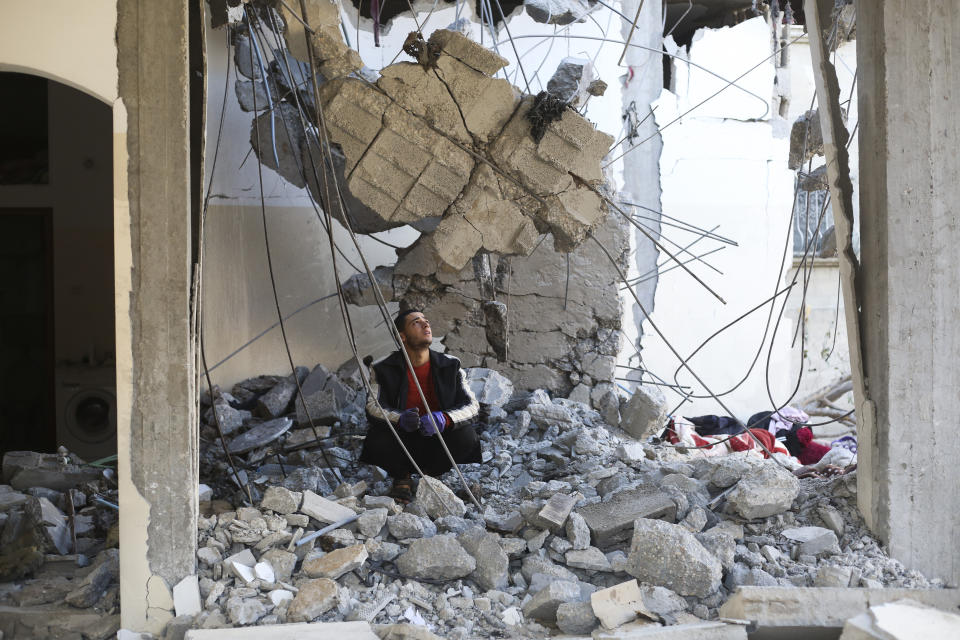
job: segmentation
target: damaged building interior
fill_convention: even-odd
[[[368,0],[49,0],[40,4],[0,0],[0,208],[6,277],[0,293],[0,637],[86,640],[263,638],[421,640],[488,638],[647,639],[841,638],[845,640],[960,638],[960,468],[953,420],[960,412],[960,296],[959,157],[960,6],[952,0]]]

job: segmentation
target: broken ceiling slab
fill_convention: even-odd
[[[289,10],[286,3],[277,3],[285,25],[285,36],[287,45],[294,57],[305,62],[309,60],[304,22],[310,25],[312,32],[308,40],[320,72],[329,79],[347,76],[363,67],[362,59],[356,51],[346,46],[340,31],[340,18],[338,4],[329,0],[305,0],[306,14],[301,16],[299,10],[295,15]]]
[[[960,604],[960,589],[855,588],[751,587],[742,586],[719,610],[720,617],[741,620],[749,620],[757,624],[757,632],[786,632],[802,630],[812,633],[812,629],[832,630],[838,634],[847,620],[866,612],[870,607],[907,598],[938,609],[955,612]]]
[[[566,108],[559,119],[549,124],[541,140],[533,141],[527,116],[534,101],[521,99],[518,91],[505,80],[491,77],[507,61],[457,32],[438,30],[430,37],[441,53],[431,64],[401,62],[385,67],[375,85],[359,78],[341,78],[323,84],[321,95],[329,138],[343,150],[347,185],[351,194],[389,223],[413,223],[445,216],[433,232],[426,256],[459,271],[481,249],[502,254],[528,255],[537,243],[537,228],[554,231],[556,246],[566,251],[576,247],[601,220],[606,209],[593,187],[603,182],[600,162],[613,140],[574,111]]]

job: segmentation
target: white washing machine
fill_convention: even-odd
[[[115,370],[113,366],[94,367],[78,365],[56,367],[57,445],[65,447],[86,461],[93,461],[116,453],[116,397]]]

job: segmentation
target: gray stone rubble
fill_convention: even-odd
[[[218,413],[249,412],[228,437],[228,443],[257,432],[259,446],[233,456],[255,500],[252,506],[228,466],[213,424],[201,427],[201,477],[209,486],[198,523],[197,575],[169,588],[178,612],[164,637],[177,638],[188,629],[309,622],[370,622],[380,637],[427,638],[547,637],[562,633],[607,637],[621,629],[662,627],[684,633],[708,622],[725,634],[717,609],[741,586],[942,587],[887,557],[855,512],[856,474],[827,479],[795,479],[771,462],[741,453],[706,459],[638,440],[602,420],[601,413],[579,402],[511,389],[510,382],[487,369],[467,371],[487,417],[481,432],[484,463],[462,466],[468,481],[480,486],[482,511],[466,498],[454,474],[420,482],[413,503],[403,506],[386,496],[390,481],[380,469],[354,464],[365,427],[363,395],[354,367],[346,365],[334,372],[315,367],[307,394],[342,387],[343,409],[334,423],[316,428],[333,468],[327,467],[311,428],[300,425],[293,393],[280,410],[275,387],[290,385],[287,377],[260,377],[212,394]],[[116,612],[116,551],[84,541],[85,558],[59,555],[63,494],[51,489],[4,487],[0,487],[4,549],[12,536],[29,531],[47,565],[89,563],[88,567],[54,575],[15,576],[0,603],[27,606],[57,601],[108,613]],[[43,468],[50,463],[11,454],[4,478]],[[311,532],[354,516],[355,520],[306,543],[296,544]],[[261,428],[281,419],[298,424],[288,430]],[[255,409],[268,394],[274,408],[268,415]],[[83,637],[106,638],[110,632],[91,626]],[[208,422],[214,419],[208,393],[203,400]],[[48,485],[66,481],[48,468]],[[75,475],[85,467],[66,465],[62,473]],[[105,534],[99,521],[92,531]]]

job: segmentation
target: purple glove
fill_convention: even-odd
[[[400,417],[397,424],[403,430],[407,432],[412,432],[417,430],[420,424],[419,412],[417,408],[410,408],[403,412]]]
[[[440,432],[443,432],[448,423],[446,415],[442,412],[437,411],[429,415],[426,415],[420,418],[420,430],[426,435],[434,435],[436,432],[433,423],[430,418],[432,416]]]

